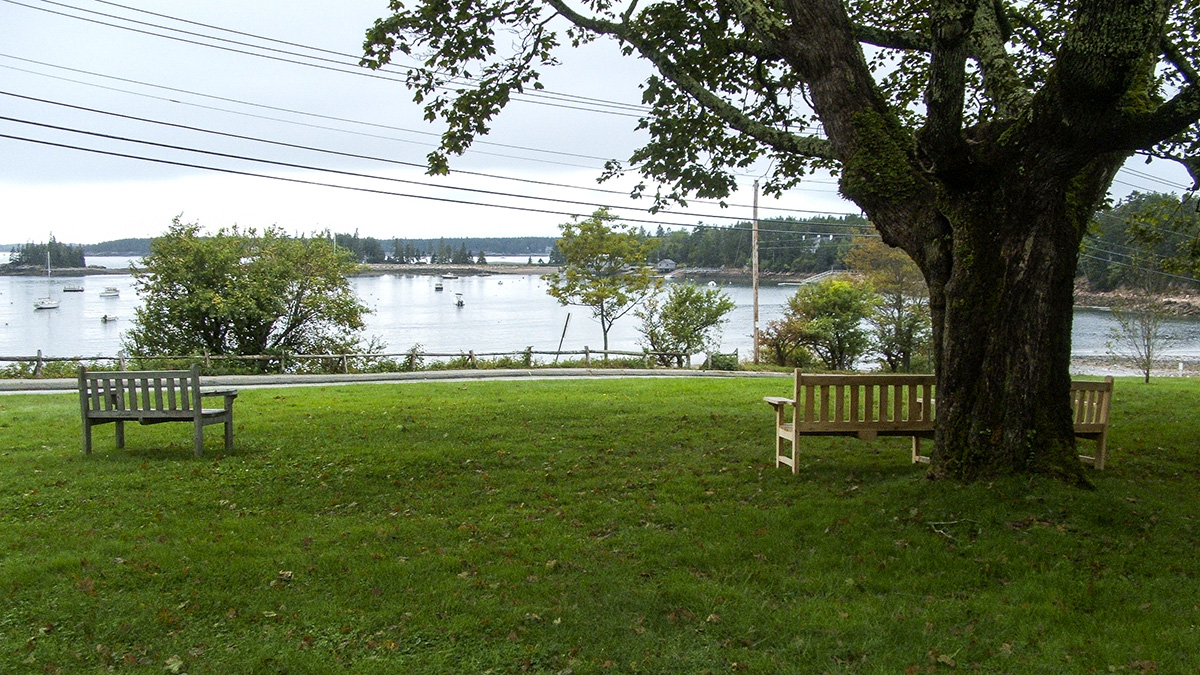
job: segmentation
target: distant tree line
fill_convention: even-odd
[[[59,268],[81,268],[85,266],[84,246],[59,243],[52,236],[48,243],[29,243],[15,246],[11,252],[9,264],[14,267],[45,267],[47,263],[47,252],[49,252],[49,262],[52,267]]]
[[[482,237],[419,239],[361,237],[355,233],[325,233],[341,249],[351,252],[353,258],[361,263],[414,263],[419,261],[452,264],[484,264],[488,254],[511,256],[528,256],[532,262],[546,261],[555,242],[555,237]],[[113,255],[144,256],[150,253],[151,238],[126,238],[82,246],[86,255]]]
[[[145,256],[151,253],[151,238],[125,238],[123,239],[111,240],[95,244],[85,244],[83,247],[86,255],[97,256]]]
[[[794,273],[817,272],[842,268],[841,261],[848,249],[851,238],[869,228],[869,222],[861,216],[826,216],[798,220],[793,218],[765,220],[759,222],[759,264],[761,272]],[[669,259],[682,266],[708,268],[743,268],[751,266],[752,244],[752,223],[743,222],[730,227],[700,225],[687,230],[664,231],[660,226],[654,237],[660,242],[649,258],[652,263]]]

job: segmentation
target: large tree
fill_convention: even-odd
[[[1200,48],[1192,33],[1200,18],[1198,3],[1160,0],[689,0],[645,3],[598,0],[415,0],[409,8],[396,1],[367,34],[365,63],[378,67],[399,52],[424,59],[407,79],[430,118],[447,123],[440,150],[430,156],[431,171],[445,171],[448,155],[462,153],[519,90],[539,87],[540,69],[556,63],[558,47],[612,37],[624,53],[648,60],[658,72],[643,87],[649,141],[629,158],[646,177],[660,181],[662,198],[723,197],[735,187],[734,171],[758,160],[770,165],[765,191],[781,193],[818,166],[838,172],[840,191],[864,210],[886,243],[903,249],[919,266],[929,289],[939,405],[931,474],[964,478],[1011,473],[1042,473],[1085,483],[1074,445],[1068,398],[1073,279],[1082,235],[1120,165],[1135,152],[1180,159],[1195,173],[1200,96]]]
[[[325,237],[293,238],[272,227],[259,234],[253,230],[223,229],[211,236],[202,236],[199,225],[182,223],[177,217],[165,234],[153,240],[150,253],[132,272],[143,303],[125,340],[127,348],[136,355],[194,354],[203,351],[216,355],[255,355],[287,352],[308,354],[351,353],[361,350],[359,335],[368,308],[357,299],[347,277],[358,267],[347,248],[336,248]]]

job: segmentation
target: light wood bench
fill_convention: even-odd
[[[921,453],[921,439],[933,438],[936,418],[935,375],[845,374],[805,374],[796,369],[792,398],[764,397],[776,412],[776,466],[787,465],[796,473],[798,469],[797,450],[800,436],[853,436],[869,442],[879,436],[906,436],[912,438],[912,462],[928,462],[929,458]],[[1104,381],[1072,381],[1070,390],[1075,436],[1096,441],[1095,456],[1080,455],[1081,460],[1103,470],[1107,453],[1106,438],[1114,379],[1108,376]],[[785,453],[784,442],[792,444],[790,456]]]
[[[124,423],[132,420],[144,425],[171,422],[193,422],[194,456],[201,457],[203,450],[203,427],[212,424],[224,424],[225,450],[233,449],[233,402],[238,394],[236,390],[201,391],[198,365],[193,364],[189,370],[169,371],[104,371],[88,372],[84,366],[79,368],[78,382],[83,430],[84,454],[90,454],[92,449],[92,426],[115,422],[116,447],[124,448]],[[202,398],[216,396],[225,398],[222,408],[202,408]]]

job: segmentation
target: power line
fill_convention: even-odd
[[[16,56],[0,52],[1,57],[50,68],[187,95],[295,115],[430,137],[441,137],[438,133],[417,130],[335,116],[309,112],[215,95],[84,70]],[[148,98],[235,114],[244,115],[275,121],[362,135],[367,134],[275,118],[265,117],[170,99],[73,80],[66,80],[79,84],[136,95]],[[518,150],[604,162],[611,159],[574,153],[477,140],[479,144]],[[3,67],[57,79],[66,79],[7,66]],[[547,160],[535,160],[507,155],[497,155],[505,158],[544,162]],[[580,168],[597,169],[595,166],[563,164]],[[378,138],[390,138],[385,136],[374,136]],[[407,142],[402,139],[389,139]]]
[[[266,164],[291,169],[296,169],[405,184],[467,192],[486,195],[566,204],[596,208],[606,208],[624,210],[630,210],[634,207],[584,202],[547,197],[541,197],[459,186],[439,185],[408,179],[375,175],[316,166],[227,153],[156,142],[54,125],[0,115],[0,120],[60,131],[172,150],[201,154],[228,159]],[[745,219],[732,216],[710,214],[705,217],[720,219],[739,220]]]
[[[109,111],[14,93],[0,90],[1,95],[44,104],[144,123],[230,138],[356,159],[360,159],[413,168],[425,169],[426,165],[418,163],[334,150],[226,132]],[[581,190],[628,197],[626,192],[596,188],[588,186],[576,186],[543,181],[463,170],[453,172],[460,174],[551,187]],[[815,213],[827,214],[829,212],[777,207],[769,210],[780,212]],[[717,203],[707,200],[695,200],[699,203],[713,204]],[[721,218],[731,218],[731,216],[715,216]]]
[[[154,28],[269,52],[261,53],[219,44],[211,44],[197,40],[154,32],[140,28],[126,26],[28,4],[17,0],[0,0],[6,3],[54,15],[116,29],[207,48],[295,65],[363,77],[375,78],[395,82],[405,82],[402,78],[393,77],[388,74],[360,68],[356,63],[347,64],[329,58],[296,54],[282,50],[160,25],[81,8],[49,0],[40,0],[47,4]],[[566,109],[636,118],[642,115],[624,111],[584,107],[517,95],[517,99],[528,103]],[[311,59],[314,63],[287,57]]]
[[[287,46],[357,60],[360,56],[264,36],[160,13],[105,0],[92,0],[97,3],[204,28]],[[532,92],[523,92],[523,95],[534,97],[555,97],[598,105],[617,107],[644,114],[650,110],[647,106],[606,100],[543,89]],[[469,81],[469,78],[457,78]],[[50,3],[65,6],[61,3]],[[75,8],[80,11],[90,11]]]
[[[1189,186],[1173,182],[1158,176],[1126,167],[1122,167],[1121,171],[1142,179],[1160,183],[1169,187],[1181,190],[1188,190]]]
[[[1,138],[65,149],[186,168],[198,169],[234,175],[262,178],[291,183],[348,190],[381,195],[402,197],[453,204],[484,207],[577,218],[587,217],[591,214],[512,205],[486,203],[346,185],[218,167],[210,166],[85,147],[0,133]],[[662,226],[691,228],[706,227],[713,229],[736,229],[732,227],[719,228],[715,226],[695,225],[637,218],[619,217],[622,222]],[[349,172],[317,168],[313,170],[355,177],[371,178],[396,182],[414,183],[400,179],[391,179]],[[184,148],[142,141],[131,141],[224,157],[243,159],[238,156]],[[304,166],[258,159],[248,158],[248,160],[294,168],[309,168]],[[66,131],[122,140],[118,137],[60,128]],[[542,199],[517,195],[505,195],[524,199]],[[25,123],[29,122],[7,118],[0,118]],[[632,207],[614,207],[628,211]],[[38,123],[31,123],[40,126],[55,127]],[[782,233],[790,232],[786,230],[775,230]],[[566,201],[543,199],[543,201]]]
[[[1105,263],[1137,270],[1192,283],[1200,283],[1200,279],[1170,273],[1159,270],[1113,260],[1109,260],[1081,252],[1080,256],[1084,258],[1090,259]]]
[[[651,111],[647,107],[540,90],[511,92],[514,99],[544,105],[588,112],[596,112],[640,118]],[[366,71],[356,68],[350,70],[246,51],[119,25],[35,6],[15,0],[0,0],[7,3],[64,17],[161,38],[251,56],[354,75],[375,77],[394,82],[404,82],[404,80],[386,76],[376,71]],[[347,64],[328,58],[297,54],[277,49],[137,20],[48,0],[39,0],[46,4],[164,30],[271,52],[315,60],[340,66],[356,66],[356,63]],[[355,56],[337,52],[201,23],[105,1],[95,0],[104,4],[172,20],[293,47],[355,59]],[[621,110],[594,109],[530,99],[547,97],[585,102],[590,105],[617,108]],[[627,110],[636,110],[638,114],[630,114]]]
[[[220,96],[54,64],[0,52],[0,57],[22,62],[84,75],[256,108],[291,114],[300,116],[430,137],[441,137],[436,133],[310,112]],[[144,93],[0,64],[3,68],[95,88],[181,105],[281,123],[403,143],[418,143],[411,140],[252,113]],[[606,162],[605,158],[561,151],[540,149],[524,146],[477,140],[475,144]],[[472,150],[475,154],[547,164],[597,170],[595,166],[517,156],[478,150]],[[855,213],[763,206],[770,211],[841,215],[860,215]],[[585,189],[614,194],[619,192],[573,186],[577,189]],[[831,184],[831,181],[812,180],[808,183]],[[747,205],[731,204],[728,206],[749,209]],[[693,200],[702,203],[716,203],[709,200]],[[456,170],[455,172],[470,175],[469,171]]]

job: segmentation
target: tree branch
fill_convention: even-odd
[[[931,52],[933,47],[927,35],[914,31],[892,30],[857,23],[853,28],[855,37],[858,41],[882,48],[926,52]]]
[[[1177,44],[1168,39],[1164,38],[1163,53],[1166,58],[1180,73],[1188,84],[1194,86],[1200,84],[1200,73],[1189,63]]]
[[[548,4],[571,23],[596,33],[612,36],[630,45],[641,55],[655,65],[661,74],[703,107],[731,128],[783,153],[793,153],[817,159],[837,160],[832,146],[827,140],[791,134],[758,122],[733,105],[713,93],[698,80],[676,64],[666,53],[656,47],[655,41],[631,28],[628,23],[608,21],[583,15],[568,7],[563,0],[546,0]]]
[[[984,0],[977,11],[971,42],[971,50],[983,76],[984,85],[995,104],[998,118],[1010,118],[1026,107],[1032,98],[1010,58],[1005,46],[1010,35],[1005,9],[1000,1]]]
[[[929,80],[925,95],[927,112],[926,121],[918,136],[919,152],[923,160],[930,164],[926,168],[936,174],[946,176],[959,172],[966,158],[965,143],[962,132],[965,89],[965,68],[978,0],[942,0],[935,3],[931,15],[933,42]]]

